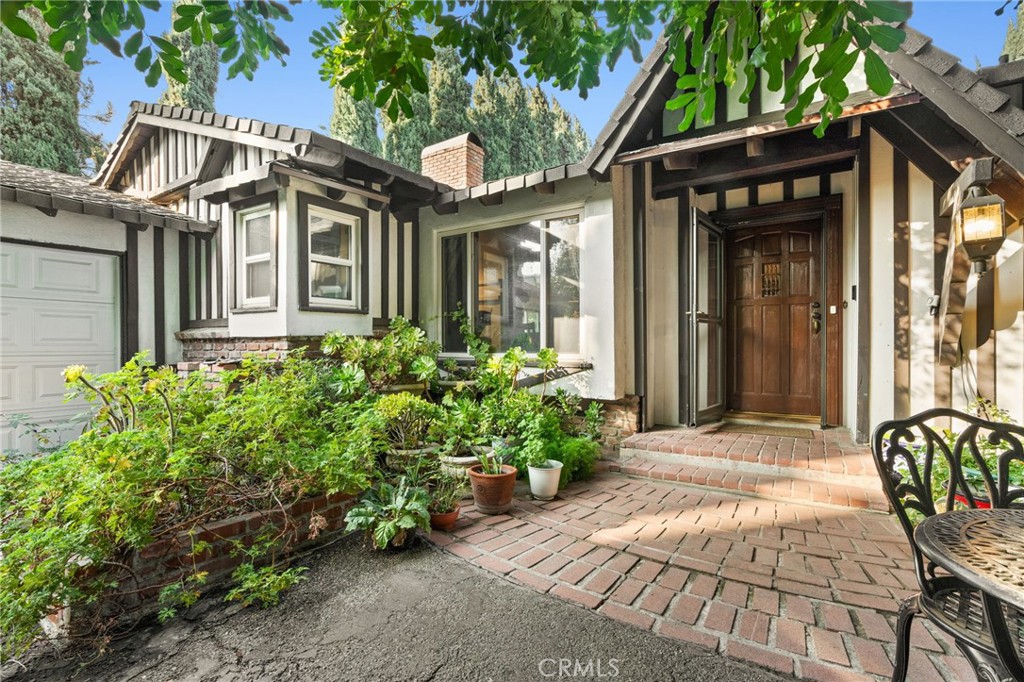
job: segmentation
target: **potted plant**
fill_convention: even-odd
[[[480,463],[470,467],[468,471],[472,488],[474,502],[477,509],[482,513],[490,515],[500,514],[508,511],[512,506],[514,487],[518,469],[511,465],[502,463],[499,459],[488,454],[482,454],[478,457]]]
[[[462,480],[442,471],[435,476],[431,494],[431,500],[429,505],[430,519],[430,526],[437,530],[448,531],[453,528],[460,514],[460,504],[462,497]]]
[[[538,500],[546,501],[554,499],[558,491],[563,463],[553,459],[547,459],[542,451],[527,459],[530,489],[533,497]]]
[[[441,443],[439,451],[442,469],[451,475],[465,480],[467,476],[466,470],[477,462],[480,454],[489,454],[490,449],[482,444],[484,439],[483,434],[486,430],[486,416],[481,405],[469,396],[454,397],[454,393],[447,393],[441,402],[444,410],[443,418],[435,422],[431,432],[433,439]]]
[[[443,416],[438,406],[410,393],[393,393],[381,397],[373,406],[373,415],[376,428],[387,443],[388,453],[386,460],[388,467],[397,470],[405,470],[411,468],[422,456],[436,453],[438,445],[429,441],[432,425]]]
[[[417,530],[430,531],[430,515],[429,511],[430,497],[426,489],[411,484],[407,478],[402,477],[394,484],[382,480],[368,491],[359,504],[352,508],[346,516],[346,531],[362,530],[373,547],[379,551],[388,547],[407,548],[415,538]]]

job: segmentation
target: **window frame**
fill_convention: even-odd
[[[276,311],[277,293],[277,254],[278,248],[277,203],[265,197],[254,197],[252,202],[240,203],[231,207],[234,212],[234,246],[232,263],[234,274],[233,280],[234,290],[232,297],[234,304],[233,312]],[[270,220],[271,238],[269,251],[257,256],[246,256],[246,249],[248,220],[268,216]],[[267,296],[253,297],[248,295],[247,273],[249,265],[262,262],[269,262],[269,288]]]
[[[549,300],[548,294],[550,263],[548,222],[575,216],[580,227],[581,242],[585,223],[585,206],[582,202],[560,206],[540,213],[528,212],[511,215],[496,221],[480,221],[457,227],[438,229],[434,235],[435,271],[434,276],[435,298],[439,307],[436,338],[441,339],[443,324],[440,320],[444,297],[444,273],[442,239],[462,235],[466,236],[465,255],[467,262],[467,277],[465,283],[467,312],[477,310],[478,261],[475,235],[482,232],[517,226],[534,222],[542,222],[544,226],[541,230],[541,266],[540,281],[541,295],[540,328],[541,348],[551,347],[547,320]],[[581,332],[579,352],[560,354],[560,359],[581,360],[585,357],[586,343]],[[442,351],[439,355],[446,358],[465,359],[471,358],[467,351]],[[526,354],[531,360],[536,358],[537,353],[531,352]],[[583,251],[581,244],[576,245],[580,248],[581,268]],[[499,355],[504,351],[496,351],[494,355]],[[582,321],[582,296],[581,292],[581,317]]]
[[[299,192],[297,196],[298,257],[298,276],[299,310],[314,312],[369,314],[369,211],[364,209],[320,196]],[[319,215],[350,226],[350,259],[344,259],[312,254],[311,244],[312,232],[308,226],[312,215]],[[346,300],[312,296],[312,264],[315,262],[352,266],[352,297]]]

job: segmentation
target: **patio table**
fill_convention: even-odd
[[[1003,604],[1024,612],[1024,509],[971,509],[950,511],[925,518],[915,529],[914,538],[921,552],[934,563],[981,592],[987,624],[1004,671],[991,671],[998,674],[997,680],[1024,680],[1024,633],[1019,632],[1012,636],[1005,617]]]

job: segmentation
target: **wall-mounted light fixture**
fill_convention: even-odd
[[[988,270],[988,262],[999,250],[1005,238],[1005,201],[1000,197],[989,193],[981,187],[972,187],[960,204],[956,222],[957,236],[968,257],[972,261],[974,272],[981,274]]]

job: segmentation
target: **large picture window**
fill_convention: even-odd
[[[531,354],[548,345],[564,355],[580,354],[580,289],[579,217],[574,214],[474,232],[469,240],[463,235],[442,238],[442,299],[446,313],[453,311],[460,302],[471,314],[477,333],[500,352],[518,346]],[[460,352],[465,350],[461,340],[446,325],[442,340],[447,352]],[[468,272],[471,277],[460,280]]]
[[[239,255],[237,266],[237,279],[238,301],[241,307],[259,308],[272,306],[271,298],[275,286],[273,261],[275,250],[275,235],[272,206],[264,206],[239,213],[237,221],[237,251]]]

